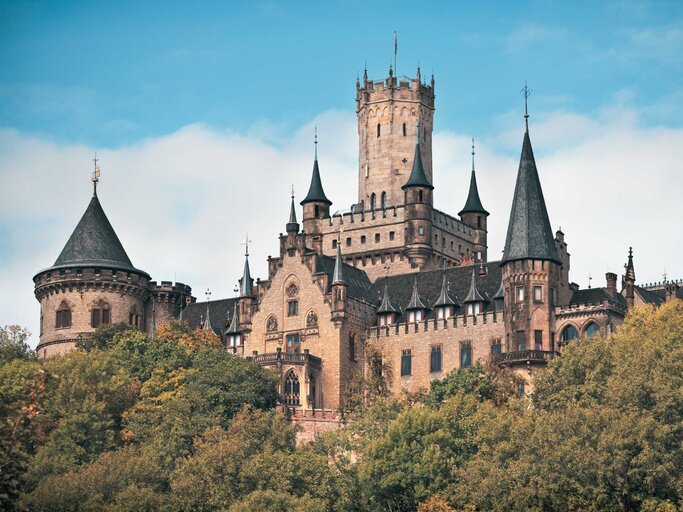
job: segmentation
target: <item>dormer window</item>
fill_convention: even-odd
[[[452,306],[443,306],[436,308],[437,319],[441,320],[444,319],[448,319],[452,317],[453,315],[453,310]]]
[[[394,324],[394,314],[392,313],[387,313],[385,314],[379,314],[378,317],[378,323],[379,327],[386,327]]]
[[[468,303],[467,306],[467,315],[471,316],[475,316],[479,314],[480,314],[481,308],[481,303],[479,302],[475,302],[473,303]]]
[[[241,335],[238,333],[231,333],[233,334],[229,334],[227,338],[227,342],[228,348],[235,352],[237,348],[241,347]]]
[[[411,323],[416,323],[420,322],[424,320],[424,311],[419,309],[417,310],[409,311],[408,314],[408,322]]]

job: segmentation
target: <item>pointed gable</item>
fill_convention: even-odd
[[[561,263],[556,248],[533,153],[528,131],[525,133],[511,211],[502,263],[523,259],[530,259],[547,260]]]

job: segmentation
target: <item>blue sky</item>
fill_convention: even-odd
[[[170,133],[192,122],[244,132],[265,121],[279,130],[290,130],[324,110],[353,108],[355,76],[367,62],[370,77],[383,78],[393,53],[393,29],[399,32],[398,72],[412,76],[419,61],[426,76],[433,70],[437,78],[438,110],[436,129],[459,130],[484,135],[496,129],[495,116],[520,107],[519,89],[526,78],[535,92],[531,112],[557,106],[591,114],[609,102],[630,104],[643,112],[641,122],[680,126],[683,28],[682,2],[428,2],[417,8],[415,3],[398,1],[348,2],[66,2],[5,1],[0,8],[0,118],[2,125],[64,141],[115,147],[147,137]],[[677,109],[662,108],[662,102]]]
[[[96,150],[101,160],[100,200],[134,264],[159,280],[178,280],[190,284],[200,298],[209,286],[214,298],[230,296],[243,264],[241,240],[250,231],[253,275],[266,277],[266,255],[278,253],[277,237],[288,217],[290,186],[303,195],[310,181],[313,126],[318,124],[322,180],[334,209],[344,209],[357,200],[357,137],[355,121],[355,80],[366,62],[370,79],[384,79],[393,55],[393,31],[398,31],[398,74],[413,76],[419,60],[424,78],[435,73],[434,181],[436,206],[453,215],[463,206],[468,188],[471,136],[477,138],[477,170],[480,196],[489,212],[489,256],[494,260],[503,246],[521,144],[523,101],[520,90],[526,79],[530,86],[531,136],[553,228],[563,227],[572,257],[570,278],[581,285],[604,285],[604,272],[621,273],[629,245],[634,247],[637,279],[640,283],[683,277],[683,200],[683,58],[683,2],[673,2],[383,2],[41,2],[0,0],[0,284],[13,293],[0,293],[0,325],[18,323],[38,332],[38,305],[32,295],[32,275],[53,263],[89,201],[91,160]]]

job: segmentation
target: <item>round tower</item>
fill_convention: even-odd
[[[100,324],[125,323],[143,330],[145,324],[145,306],[149,296],[148,286],[150,281],[149,275],[133,266],[99,202],[96,188],[99,177],[99,168],[93,173],[94,193],[86,210],[53,266],[39,272],[34,277],[35,295],[41,306],[40,329],[40,340],[36,351],[41,358],[61,354],[73,348],[78,341],[91,335]]]
[[[356,105],[359,141],[359,191],[358,202],[364,205],[365,210],[380,209],[385,206],[398,205],[404,198],[401,188],[408,178],[417,128],[421,131],[423,165],[425,174],[430,182],[432,178],[432,135],[434,104],[434,78],[430,85],[421,83],[421,74],[418,66],[416,79],[404,80],[395,77],[390,67],[388,79],[377,81],[369,81],[365,70],[362,84],[358,81]]]
[[[420,140],[418,136],[415,146],[411,173],[406,183],[401,187],[404,193],[405,215],[405,247],[404,252],[409,259],[413,268],[423,269],[426,264],[431,258],[433,251],[431,242],[432,238],[433,187],[427,177],[423,167]],[[419,135],[419,125],[417,131]]]

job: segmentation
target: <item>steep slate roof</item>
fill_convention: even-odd
[[[417,278],[415,278],[413,284],[411,299],[405,310],[423,310],[430,309],[421,298],[419,293],[418,286]]]
[[[228,327],[224,334],[232,334],[239,333],[239,322],[237,309],[236,304],[236,300],[233,305],[233,310],[232,319]]]
[[[384,289],[380,303],[377,310],[377,313],[395,313],[400,312],[398,308],[394,306],[389,296],[388,285],[389,284],[385,283]]]
[[[209,301],[209,312],[212,330],[218,333],[224,333],[228,326],[233,313],[234,302],[238,299],[232,298]],[[203,322],[206,315],[207,302],[196,302],[185,307],[182,314],[183,321],[187,322],[190,328],[203,327]]]
[[[372,285],[369,279],[364,271],[346,263],[342,263],[343,280],[347,287],[347,295],[353,298],[363,300],[367,302],[375,302],[370,292]],[[325,272],[328,277],[328,283],[331,285],[333,281],[336,258],[324,255],[317,258],[316,268],[316,272]]]
[[[477,276],[476,267],[472,266],[472,272],[470,286],[468,293],[463,302],[483,302],[487,300],[478,290],[476,276]]]
[[[473,163],[473,168],[471,172],[471,177],[469,191],[465,206],[457,215],[461,216],[465,213],[481,213],[488,216],[489,212],[484,209],[479,196],[475,172]]]
[[[411,299],[414,279],[417,277],[419,289],[423,298],[427,299],[429,304],[435,304],[440,294],[444,273],[447,280],[450,284],[450,294],[459,297],[465,297],[469,290],[472,278],[472,265],[429,271],[425,271],[379,278],[373,284],[371,294],[374,298],[373,302],[377,305],[386,285],[394,306],[405,310]],[[493,311],[495,305],[490,299],[499,289],[502,276],[502,271],[499,260],[482,264],[488,273],[484,276],[480,276],[475,272],[476,287],[485,299],[483,312]],[[434,312],[429,312],[427,318],[433,316]],[[475,266],[478,270],[479,263]]]
[[[344,266],[341,254],[340,243],[337,243],[335,262],[334,270],[333,271],[332,284],[341,284],[345,283],[343,270]]]
[[[139,270],[134,267],[100,204],[98,197],[94,194],[87,208],[51,269],[77,267],[102,267],[135,272],[149,277],[146,273]]]
[[[651,304],[660,305],[666,300],[656,293],[646,289],[639,286],[635,286],[636,291],[645,302]]]
[[[331,205],[332,203],[326,196],[323,189],[320,176],[318,161],[316,157],[314,163],[311,181],[307,196],[299,204],[304,205],[311,202],[322,202]]]
[[[431,189],[435,189],[428,180],[424,171],[420,150],[419,140],[418,140],[415,147],[415,153],[411,173],[407,182],[402,187],[403,190],[412,187],[426,187]]]
[[[449,289],[449,284],[446,278],[446,274],[444,273],[442,278],[442,282],[441,289],[439,296],[434,304],[435,307],[442,306],[457,306],[461,305],[457,302],[457,297],[454,299],[451,295]]]
[[[239,279],[240,287],[240,296],[245,297],[254,297],[253,286],[253,279],[251,278],[248,257],[246,254],[245,261],[243,271],[243,276]]]
[[[595,288],[576,290],[573,293],[569,303],[569,306],[596,303],[600,303],[606,300],[615,302],[625,307],[626,307],[626,300],[620,293],[616,293],[613,295],[608,292],[607,288],[602,287],[600,288]]]
[[[538,174],[528,131],[525,132],[519,167],[502,262],[524,259],[548,260],[561,263],[557,252]]]

